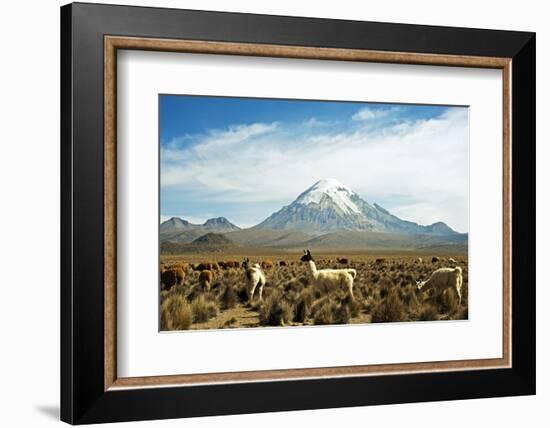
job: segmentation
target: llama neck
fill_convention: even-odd
[[[316,277],[317,271],[315,264],[313,260],[309,260],[311,261],[308,261],[308,265],[310,274],[314,277]]]

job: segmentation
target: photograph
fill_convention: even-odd
[[[397,104],[319,100],[281,99],[159,94],[160,197],[159,206],[159,283],[150,285],[159,287],[159,322],[161,331],[265,327],[279,327],[460,320],[468,320],[469,127],[469,106]]]
[[[21,7],[21,18],[7,20],[7,34],[19,37],[6,45],[14,66],[6,67],[10,108],[22,118],[8,121],[6,190],[19,198],[6,205],[8,243],[7,320],[17,320],[17,328],[6,328],[17,352],[7,353],[8,387],[22,397],[3,415],[9,426],[115,423],[181,424],[180,417],[192,424],[277,425],[331,426],[368,419],[374,425],[387,425],[388,417],[411,428],[439,424],[457,413],[456,424],[476,424],[484,414],[503,427],[521,425],[527,415],[540,418],[547,397],[537,387],[548,380],[548,370],[538,370],[542,319],[537,299],[541,287],[537,246],[544,245],[544,202],[536,201],[541,191],[538,115],[540,52],[548,35],[542,17],[520,3],[495,12],[495,7],[445,9],[432,4],[352,4],[316,3],[315,13],[297,1],[290,4],[186,2],[182,5],[132,1],[127,5],[91,2]],[[45,281],[21,285],[21,274],[29,270],[28,242],[38,249],[32,263]],[[38,348],[45,357],[30,365],[22,355],[35,355]],[[41,334],[24,341],[20,332],[34,331],[39,324]],[[29,394],[21,375],[35,379]],[[15,302],[30,303],[30,317]]]

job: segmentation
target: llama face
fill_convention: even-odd
[[[313,261],[313,259],[311,255],[309,250],[304,250],[304,254],[301,258],[300,260],[303,262],[306,262]]]

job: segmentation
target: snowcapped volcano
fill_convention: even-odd
[[[298,196],[296,200],[289,205],[274,213],[254,228],[263,229],[276,229],[295,230],[315,235],[341,230],[354,231],[368,231],[413,234],[448,235],[457,233],[441,221],[428,226],[421,226],[416,223],[400,219],[377,204],[372,205],[365,201],[355,192],[335,179],[327,178],[318,181]]]
[[[295,203],[306,205],[311,203],[316,204],[320,204],[325,200],[329,200],[339,208],[344,214],[354,213],[358,214],[362,212],[359,207],[352,201],[352,197],[357,195],[351,190],[335,179],[327,178],[319,181],[304,192],[296,199]]]

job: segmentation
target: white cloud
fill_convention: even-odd
[[[398,111],[397,107],[387,108],[382,109],[378,108],[379,109],[374,109],[370,107],[363,107],[356,112],[352,117],[352,120],[357,121],[372,121],[379,120],[388,116],[393,113]]]
[[[427,120],[403,121],[376,130],[346,126],[319,130],[316,134],[306,133],[299,126],[289,127],[282,124],[259,124],[236,127],[223,131],[214,131],[186,149],[163,151],[161,177],[163,192],[185,192],[189,198],[198,198],[203,203],[237,205],[241,204],[248,217],[255,216],[259,222],[272,213],[263,211],[270,207],[276,209],[291,202],[304,190],[322,177],[334,177],[353,189],[369,202],[376,202],[403,218],[424,224],[442,220],[459,231],[466,231],[468,222],[468,113],[466,108],[451,108],[443,115]]]
[[[320,120],[316,117],[312,117],[302,122],[302,126],[315,128],[313,127],[322,127],[333,126],[337,124],[337,122],[336,121],[324,120]]]

